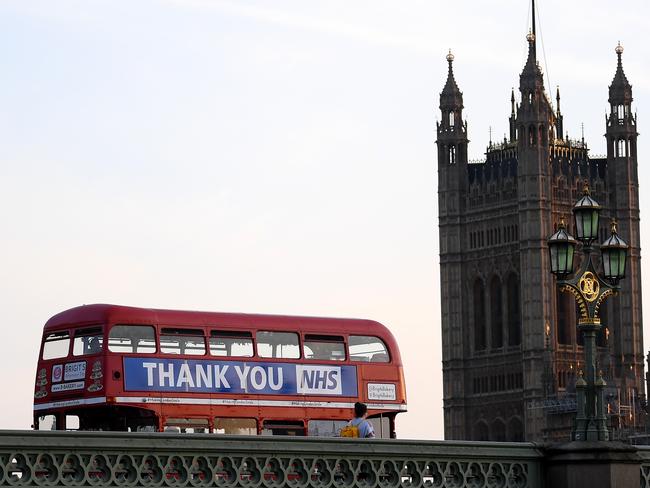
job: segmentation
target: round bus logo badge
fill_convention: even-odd
[[[62,365],[54,365],[52,371],[52,381],[55,382],[60,382],[62,378],[62,375],[63,369]]]

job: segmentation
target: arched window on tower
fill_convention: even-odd
[[[483,282],[479,279],[477,279],[474,284],[473,296],[474,314],[474,349],[478,351],[486,349],[486,335],[485,312],[485,292]]]
[[[454,127],[455,123],[455,113],[452,111],[450,111],[449,114],[449,125],[450,127]]]
[[[513,417],[508,421],[507,432],[507,440],[513,442],[524,442],[524,429],[522,421],[519,417]]]
[[[502,303],[501,282],[498,276],[494,276],[490,283],[490,295],[491,317],[491,342],[492,348],[499,348],[503,346],[503,316]]]
[[[624,119],[626,114],[625,105],[620,104],[622,105],[617,105],[616,110],[617,108],[617,117],[619,120],[619,121]]]
[[[492,423],[490,440],[498,442],[504,442],[506,439],[506,427],[504,423],[501,419],[497,419]]]
[[[617,145],[616,156],[618,157],[622,157],[627,156],[627,146],[626,142],[628,142],[624,139],[618,139],[616,145]]]
[[[536,136],[537,136],[535,128],[532,126],[530,126],[529,129],[529,144],[530,146],[534,146],[536,142]]]
[[[511,346],[515,346],[521,344],[521,321],[520,308],[519,285],[519,281],[517,276],[515,273],[511,273],[508,278],[507,283],[507,308],[508,320],[508,344]]]
[[[456,146],[453,145],[448,147],[449,152],[448,156],[449,164],[455,164],[456,162]]]
[[[478,441],[489,441],[489,432],[488,425],[483,421],[479,421],[474,425],[473,440]]]

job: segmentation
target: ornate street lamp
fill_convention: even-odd
[[[576,241],[571,235],[567,233],[564,219],[562,218],[557,232],[548,239],[548,245],[550,256],[551,272],[557,276],[562,278],[573,272],[573,260],[576,243]]]
[[[592,242],[596,240],[598,236],[599,215],[602,207],[591,197],[587,183],[585,183],[582,198],[574,205],[573,210],[577,239],[582,242],[584,246],[590,246]]]
[[[604,273],[605,278],[615,283],[625,277],[625,273],[628,245],[617,235],[617,229],[616,222],[612,222],[611,229],[611,236],[600,246]]]
[[[577,412],[572,436],[572,440],[609,440],[609,432],[607,428],[603,392],[606,385],[601,373],[596,379],[596,334],[602,327],[598,309],[605,300],[619,289],[618,282],[624,277],[628,245],[617,235],[616,222],[612,221],[611,236],[600,246],[603,266],[603,277],[600,277],[592,261],[592,244],[598,237],[599,215],[602,207],[591,197],[586,181],[583,195],[573,208],[577,241],[581,241],[583,257],[581,267],[572,279],[567,278],[573,271],[573,260],[576,241],[566,230],[563,218],[558,229],[548,240],[551,271],[558,279],[557,284],[560,291],[570,293],[575,297],[580,313],[578,328],[584,335],[585,373],[580,372],[576,385],[577,405]]]

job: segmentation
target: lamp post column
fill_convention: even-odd
[[[583,332],[584,342],[585,363],[586,383],[586,412],[588,421],[586,427],[583,439],[588,440],[599,440],[598,429],[596,421],[596,397],[595,393],[596,371],[596,333],[599,327],[600,320],[593,318],[579,319],[579,329]]]

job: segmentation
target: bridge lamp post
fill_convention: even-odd
[[[602,208],[591,196],[586,183],[583,195],[573,208],[577,241],[567,231],[563,218],[558,229],[548,240],[551,271],[557,278],[557,285],[560,291],[569,293],[574,296],[579,307],[578,329],[584,334],[585,373],[580,372],[576,385],[577,412],[571,439],[576,441],[609,440],[604,403],[604,388],[606,384],[600,372],[596,378],[596,334],[602,327],[599,315],[599,309],[602,303],[620,289],[619,282],[624,277],[628,245],[618,236],[615,221],[611,222],[611,235],[600,247],[603,276],[598,274],[592,260],[593,244],[598,236],[599,215]],[[572,279],[574,254],[579,240],[583,256],[580,268]]]

